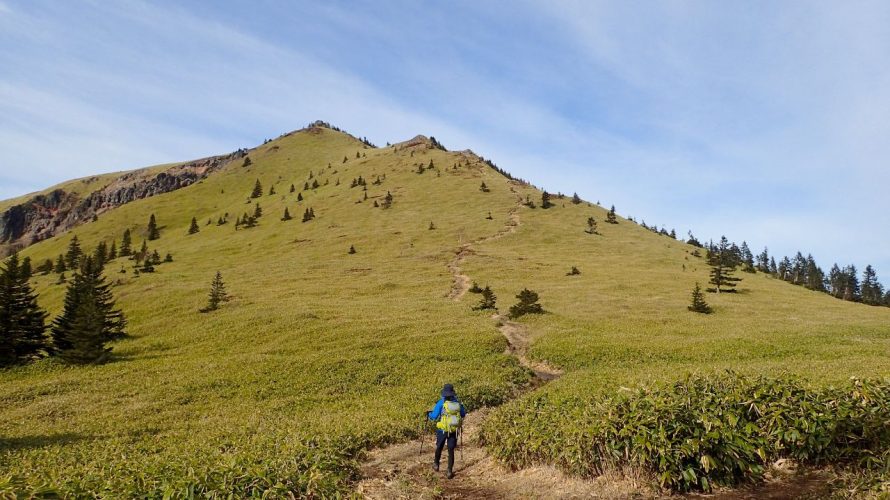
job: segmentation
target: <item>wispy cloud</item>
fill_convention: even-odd
[[[382,144],[422,133],[433,134],[451,148],[471,148],[536,184],[617,205],[620,212],[710,238],[722,234],[785,253],[812,251],[823,264],[838,259],[873,263],[890,273],[890,235],[873,229],[890,224],[890,203],[887,198],[890,121],[890,7],[881,2],[848,5],[756,2],[731,5],[700,2],[638,5],[624,2],[522,2],[507,11],[498,5],[464,1],[446,4],[384,3],[217,3],[212,11],[174,2],[54,2],[37,0],[0,8],[0,143],[6,158],[0,166],[0,196],[11,196],[75,176],[213,154],[253,144],[321,117]]]

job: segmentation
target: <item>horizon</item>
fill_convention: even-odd
[[[9,159],[0,169],[3,199],[34,192],[70,179],[207,156],[253,146],[319,118],[380,146],[419,135],[434,136],[450,150],[470,149],[538,187],[615,207],[620,214],[706,241],[723,235],[757,253],[766,245],[775,256],[811,253],[825,272],[834,264],[873,265],[883,283],[890,274],[890,235],[878,229],[890,223],[890,202],[882,195],[890,175],[882,165],[890,150],[883,140],[890,128],[881,111],[888,105],[890,8],[879,3],[858,3],[856,9],[798,3],[712,7],[704,2],[639,10],[620,4],[519,4],[512,13],[464,2],[449,6],[309,4],[295,6],[216,4],[213,11],[134,1],[111,6],[0,1],[0,61],[14,70],[0,77],[1,110],[11,119],[0,125],[0,139]],[[386,30],[386,22],[423,28],[396,33]],[[269,30],[276,23],[288,29]]]

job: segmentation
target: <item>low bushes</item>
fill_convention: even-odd
[[[885,463],[886,451],[890,446],[890,380],[852,380],[842,388],[811,388],[794,378],[751,378],[732,373],[715,376],[691,376],[673,384],[586,399],[551,401],[547,394],[527,398],[503,407],[487,421],[481,437],[492,453],[511,467],[519,468],[536,463],[550,463],[576,475],[593,476],[612,469],[629,470],[655,477],[663,488],[676,491],[709,490],[715,485],[728,486],[761,478],[767,465],[780,458],[790,458],[803,463],[820,464],[853,463],[864,468],[879,468]]]

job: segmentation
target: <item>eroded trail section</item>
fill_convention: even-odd
[[[562,370],[554,367],[543,361],[536,361],[527,357],[527,352],[531,342],[527,326],[515,322],[509,321],[505,315],[496,314],[492,318],[497,320],[499,325],[499,329],[507,340],[507,344],[506,353],[515,357],[521,365],[533,372],[540,383],[554,380],[563,374]]]

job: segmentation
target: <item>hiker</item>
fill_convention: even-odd
[[[466,414],[464,406],[458,399],[452,384],[445,384],[441,392],[441,398],[428,415],[429,420],[436,422],[436,448],[434,457],[433,470],[438,471],[442,451],[447,442],[448,450],[448,467],[446,477],[449,479],[453,478],[454,450],[457,445],[457,438],[462,426],[462,420]]]

